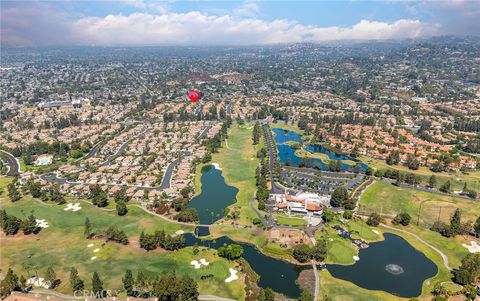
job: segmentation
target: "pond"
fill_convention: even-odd
[[[276,128],[273,128],[274,138],[277,146],[280,162],[284,164],[288,163],[293,166],[299,166],[303,161],[305,162],[304,158],[298,157],[295,153],[296,149],[286,143],[289,142],[303,142],[301,136],[297,133],[293,131]],[[367,165],[354,158],[350,157],[346,155],[337,153],[328,149],[321,145],[315,144],[308,144],[305,149],[314,153],[322,153],[328,156],[329,159],[334,160],[350,160],[358,163],[360,167],[360,170],[364,171],[367,169]],[[317,166],[323,170],[326,170],[327,166],[320,158],[311,158],[307,161],[311,167]],[[343,171],[352,171],[352,166],[348,164],[342,163],[341,167]]]
[[[217,169],[214,165],[207,165],[202,168],[201,173],[201,183],[202,189],[200,194],[192,198],[188,207],[197,209],[199,216],[199,220],[200,224],[211,224],[223,217],[225,208],[236,202],[236,196],[238,192],[237,188],[227,185],[221,173],[221,170]]]
[[[328,265],[327,269],[333,277],[349,281],[363,288],[371,290],[382,290],[397,296],[407,298],[420,296],[422,289],[422,285],[425,280],[436,275],[437,271],[437,266],[428,258],[424,254],[417,250],[401,237],[390,233],[384,233],[385,240],[380,242],[371,243],[369,247],[359,251],[359,261],[352,265]]]
[[[301,271],[307,269],[312,269],[311,265],[305,266],[301,266],[267,256],[261,253],[257,248],[252,245],[243,243],[236,242],[227,237],[221,237],[214,240],[206,240],[200,239],[189,233],[184,235],[186,246],[191,246],[196,245],[217,249],[225,244],[235,243],[241,245],[244,250],[242,257],[248,262],[251,267],[260,277],[258,285],[263,288],[270,288],[279,293],[281,293],[288,297],[297,298],[300,294],[300,289],[296,283],[296,281]]]

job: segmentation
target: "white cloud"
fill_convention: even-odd
[[[260,13],[260,8],[257,0],[245,0],[239,7],[234,10],[234,15],[246,17],[251,17],[256,16]]]
[[[190,12],[185,14],[171,13],[158,15],[145,13],[134,13],[128,16],[118,15],[109,15],[103,18],[93,17],[82,18],[73,23],[73,30],[83,43],[99,45],[159,45],[182,44],[225,44],[238,45],[288,43],[292,42],[340,40],[351,39],[386,39],[413,38],[435,34],[438,27],[429,26],[417,20],[402,19],[392,23],[363,20],[350,27],[326,27],[306,26],[293,21],[282,19],[267,21],[254,18],[241,18],[229,15],[213,16],[197,12]]]

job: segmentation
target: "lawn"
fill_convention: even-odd
[[[275,214],[274,217],[276,220],[280,225],[291,226],[302,226],[306,225],[306,221],[301,217],[293,217],[282,214]]]
[[[429,227],[439,219],[445,222],[449,222],[450,217],[457,208],[462,209],[462,217],[463,221],[475,221],[480,214],[480,207],[476,201],[431,193],[406,188],[402,188],[386,183],[380,182],[376,182],[365,190],[360,200],[360,209],[362,213],[376,212],[382,214],[392,216],[402,212],[408,212],[412,217],[412,222],[416,223],[419,218],[419,224]]]
[[[149,233],[162,228],[169,233],[182,229],[188,232],[192,228],[176,225],[150,215],[138,208],[130,206],[128,214],[121,218],[115,212],[98,209],[87,203],[81,202],[82,210],[75,212],[63,211],[64,206],[42,204],[25,196],[25,199],[14,204],[4,199],[0,203],[0,207],[9,213],[21,217],[27,215],[32,211],[37,218],[44,219],[49,223],[49,227],[44,229],[37,236],[24,236],[20,234],[14,237],[0,236],[2,251],[0,266],[4,271],[7,267],[11,267],[19,274],[27,274],[22,263],[26,262],[35,266],[39,276],[44,276],[47,268],[52,265],[63,282],[59,290],[66,293],[70,293],[68,286],[68,270],[73,266],[77,267],[88,288],[91,284],[90,276],[96,270],[105,283],[104,287],[115,289],[121,287],[121,279],[126,269],[131,269],[135,273],[140,269],[153,275],[162,275],[174,270],[179,275],[190,275],[198,281],[200,294],[212,294],[235,299],[241,299],[244,295],[244,285],[242,279],[228,284],[223,281],[229,276],[228,268],[233,267],[234,263],[218,258],[215,251],[202,248],[199,254],[194,256],[191,248],[187,248],[173,252],[158,250],[148,252],[138,247],[138,236],[143,229]],[[114,224],[126,232],[129,237],[130,244],[126,246],[110,242],[105,244],[103,240],[96,239],[88,240],[83,237],[83,226],[86,216],[90,217],[94,230],[98,231]],[[196,270],[189,264],[191,260],[203,258],[211,262],[210,266]],[[214,278],[210,280],[200,280],[200,275],[213,274]],[[92,252],[96,247],[100,249],[97,253]],[[95,244],[90,248],[86,248],[89,243]],[[95,261],[90,258],[96,256]]]
[[[331,161],[327,155],[323,153],[311,152],[307,150],[303,149],[299,149],[295,151],[295,155],[302,158],[304,157],[313,158],[319,159],[326,164],[329,164]],[[352,166],[356,165],[358,163],[351,160],[339,160],[343,163]]]
[[[251,221],[257,216],[249,206],[249,202],[253,196],[256,190],[255,179],[255,171],[259,161],[256,156],[257,150],[261,148],[262,144],[256,145],[252,145],[253,124],[247,124],[241,126],[235,123],[229,128],[227,141],[223,143],[222,148],[216,153],[212,155],[212,163],[218,163],[222,169],[222,175],[224,176],[226,183],[239,189],[237,196],[237,202],[229,207],[232,209],[239,208],[240,212],[239,222],[243,224],[251,224]],[[201,188],[200,179],[202,165],[198,165],[196,171],[196,178],[195,183],[196,193],[199,193]]]
[[[448,172],[437,173],[433,172],[426,167],[421,167],[417,170],[411,170],[404,166],[400,165],[388,165],[384,160],[380,160],[365,156],[361,156],[359,159],[371,167],[375,169],[395,169],[400,171],[413,173],[419,175],[422,180],[422,185],[426,185],[431,175],[435,175],[437,179],[437,187],[439,187],[445,182],[450,179],[451,183],[451,187],[453,191],[461,191],[465,182],[467,182],[468,187],[480,193],[480,171],[471,171],[466,173],[458,172]]]
[[[352,283],[351,282],[335,278],[326,270],[321,270],[319,274],[321,290],[322,294],[326,295],[331,298],[332,301],[378,301],[409,300],[407,299],[398,297],[382,291],[374,291],[361,288]]]

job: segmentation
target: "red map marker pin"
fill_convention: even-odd
[[[197,90],[190,90],[187,95],[189,99],[190,99],[192,103],[195,103],[200,97],[200,96]]]

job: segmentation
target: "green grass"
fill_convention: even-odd
[[[326,295],[334,301],[380,301],[407,300],[409,299],[401,298],[397,297],[382,291],[376,291],[364,289],[348,281],[343,280],[335,278],[326,270],[319,271],[320,279],[320,283],[321,289],[322,294]]]
[[[240,126],[235,123],[231,127],[228,132],[227,144],[224,142],[219,152],[212,155],[212,163],[218,163],[222,169],[222,175],[224,176],[226,183],[239,189],[237,196],[237,202],[229,207],[232,209],[237,207],[240,211],[240,215],[239,222],[243,224],[250,224],[256,216],[252,209],[249,206],[249,201],[253,196],[256,189],[255,180],[255,170],[260,162],[256,156],[257,150],[261,148],[261,144],[254,146],[252,142],[253,125],[249,124],[245,126]],[[199,193],[201,188],[200,179],[202,165],[198,165],[196,171],[196,177],[195,184],[196,192]]]
[[[353,219],[348,221],[348,226],[349,230],[353,231],[357,231],[351,235],[354,238],[360,238],[370,242],[371,241],[377,241],[380,239],[382,239],[381,235],[377,234],[373,232],[373,228],[369,226],[362,220],[353,220]],[[375,229],[379,232],[382,232],[377,229]]]
[[[360,208],[362,213],[366,213],[375,212],[392,216],[402,212],[408,212],[412,217],[412,222],[416,223],[420,216],[419,223],[429,227],[438,219],[445,222],[449,222],[450,217],[457,208],[462,209],[462,217],[463,221],[475,221],[480,214],[480,207],[477,202],[470,200],[420,191],[407,188],[401,188],[387,183],[377,182],[367,188],[362,195],[360,202]]]
[[[299,217],[293,217],[287,216],[283,214],[275,214],[274,217],[280,225],[291,226],[302,226],[306,225],[306,221],[303,218]]]
[[[179,275],[188,275],[193,277],[198,281],[200,294],[212,294],[235,299],[242,299],[244,295],[244,285],[242,280],[226,284],[223,280],[229,276],[228,268],[235,264],[218,257],[215,251],[202,248],[199,254],[193,256],[191,248],[187,248],[173,252],[167,252],[159,250],[148,252],[138,247],[138,236],[144,228],[148,233],[158,229],[163,229],[169,233],[182,229],[188,231],[193,228],[173,224],[151,215],[135,207],[130,207],[127,215],[121,218],[114,212],[101,210],[81,201],[82,210],[75,212],[63,211],[64,206],[42,204],[32,200],[28,196],[24,199],[14,204],[2,198],[0,206],[10,214],[22,217],[33,211],[36,218],[45,219],[49,224],[49,228],[43,229],[38,235],[24,236],[20,234],[14,237],[1,236],[2,253],[0,265],[3,270],[11,266],[17,273],[26,275],[26,271],[21,264],[25,262],[34,264],[40,276],[44,276],[46,269],[50,266],[54,267],[59,277],[63,280],[59,290],[66,293],[70,293],[68,286],[68,270],[73,266],[77,267],[88,288],[91,282],[89,277],[96,270],[105,283],[104,287],[115,289],[121,287],[121,279],[126,269],[131,269],[135,273],[141,269],[153,275],[162,275],[174,270]],[[98,239],[88,240],[83,237],[83,228],[84,220],[88,216],[92,222],[94,230],[99,231],[111,225],[115,225],[126,232],[129,237],[130,244],[126,246],[114,243],[107,243],[103,245],[104,241]],[[212,263],[207,267],[196,270],[189,264],[191,260],[203,258]],[[214,274],[214,280],[200,280],[200,275]],[[86,248],[89,243],[95,244],[93,248]],[[93,253],[94,248],[101,248],[98,253]],[[97,260],[91,260],[91,256],[97,256]]]
[[[474,190],[480,193],[480,171],[470,171],[466,173],[460,172],[445,172],[439,173],[433,172],[426,167],[422,166],[417,170],[411,170],[404,166],[400,165],[389,165],[383,160],[376,159],[369,157],[365,156],[361,156],[359,159],[366,164],[373,168],[377,170],[392,169],[398,170],[404,172],[408,172],[416,174],[420,176],[422,181],[422,185],[427,185],[429,179],[431,175],[435,175],[437,179],[437,187],[439,187],[449,179],[451,183],[451,187],[453,191],[461,191],[465,182],[466,182],[469,188]]]
[[[313,158],[319,159],[326,164],[329,164],[331,161],[327,155],[323,153],[311,152],[307,150],[303,149],[299,149],[295,151],[295,155],[302,158],[304,157]],[[358,163],[351,160],[339,160],[343,163],[352,166],[356,165]]]

